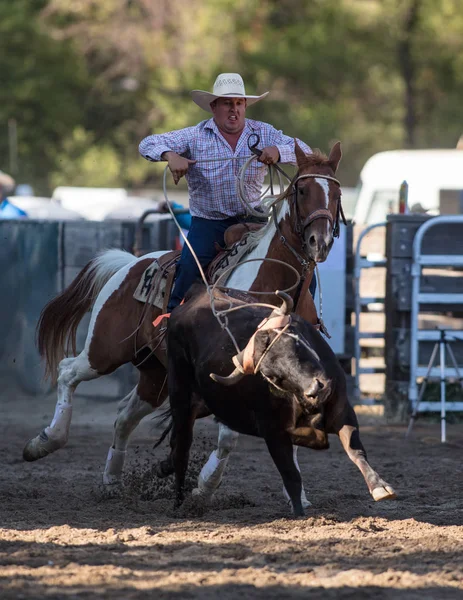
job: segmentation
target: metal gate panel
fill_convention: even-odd
[[[439,305],[441,311],[450,306],[463,306],[463,293],[447,293],[443,289],[438,293],[422,293],[422,271],[424,267],[450,267],[463,268],[463,215],[456,216],[438,216],[427,221],[418,229],[413,242],[413,261],[411,269],[412,280],[411,301],[410,348],[410,366],[409,399],[414,410],[418,397],[418,387],[417,378],[425,376],[427,369],[419,364],[420,342],[438,341],[439,331],[419,329],[418,319],[421,305]],[[451,248],[454,253],[448,254],[449,250],[444,241],[449,239],[445,232],[452,227],[461,227],[461,236],[459,229],[457,238],[458,243]],[[434,244],[432,253],[423,253],[425,239],[436,232],[437,228],[441,229],[440,243]],[[419,411],[439,411],[441,407],[441,402],[420,402]],[[447,401],[447,410],[462,411],[463,403]],[[455,339],[457,343],[462,340],[462,331],[446,329]],[[445,370],[445,377],[456,377],[456,369],[448,366]],[[431,378],[440,376],[440,368],[436,367],[430,371]]]

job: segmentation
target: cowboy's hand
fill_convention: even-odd
[[[194,164],[197,162],[195,160],[191,160],[180,156],[174,152],[165,152],[161,157],[167,159],[168,166],[173,176],[174,182],[177,185],[179,181],[187,172],[190,164]]]
[[[257,160],[262,163],[269,165],[277,163],[279,160],[280,156],[278,148],[275,146],[264,147],[260,156]]]

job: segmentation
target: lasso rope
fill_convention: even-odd
[[[214,290],[242,292],[245,291],[218,285],[219,281],[233,269],[248,262],[261,261],[269,261],[283,265],[293,271],[296,276],[296,282],[291,287],[280,291],[287,292],[292,291],[299,285],[300,275],[296,269],[283,261],[277,259],[261,258],[244,260],[235,265],[226,269],[211,287],[208,282],[201,264],[187,237],[180,226],[172,208],[171,208],[167,192],[167,173],[170,167],[166,166],[163,176],[163,192],[167,207],[180,233],[191,253],[195,261],[209,296],[211,309],[223,330],[227,332],[233,343],[238,354],[240,349],[235,339],[228,326],[228,319],[227,314],[231,312],[252,306],[257,306],[266,307],[274,310],[276,306],[265,303],[246,303],[237,307],[233,307],[223,310],[217,310],[214,303],[218,300],[226,300],[222,297],[217,299],[214,295]],[[246,162],[240,170],[238,180],[244,179],[245,170],[248,168],[251,161],[258,158],[254,155],[247,157],[236,157],[198,160],[197,162],[214,162],[222,160],[237,160],[240,158],[247,158]],[[261,218],[265,215],[252,209],[245,197],[238,196],[250,212],[255,214]],[[252,294],[261,295],[277,294],[273,291],[259,292],[253,291]],[[262,198],[262,196],[256,202]]]

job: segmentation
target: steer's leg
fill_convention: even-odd
[[[58,369],[58,384],[57,388],[58,398],[52,422],[37,436],[27,443],[23,451],[23,458],[28,461],[34,461],[44,457],[62,447],[67,443],[72,414],[72,396],[78,384],[82,381],[87,381],[100,377],[99,373],[94,369],[90,365],[85,349],[78,356],[61,360]]]
[[[176,368],[175,362],[169,359],[169,387],[172,418],[172,458],[176,482],[176,499],[175,504],[177,507],[183,502],[184,496],[184,485],[185,477],[188,465],[189,453],[193,438],[193,430],[195,419],[195,412],[193,408],[192,395],[190,384],[190,378],[187,369]]]
[[[308,499],[305,492],[304,485],[302,485],[301,490],[301,503],[304,509],[310,507],[312,504]],[[300,474],[301,473],[297,458],[298,446],[293,446],[293,461]],[[291,499],[285,486],[283,486],[283,492],[284,496],[289,504],[291,504]]]
[[[220,485],[231,451],[235,448],[239,434],[222,424],[219,424],[219,430],[218,445],[217,449],[212,452],[207,462],[202,469],[198,478],[198,487],[193,490],[193,494],[197,495],[201,495],[207,498],[211,497]]]
[[[290,436],[286,433],[275,438],[266,438],[266,443],[272,458],[283,480],[283,483],[291,501],[293,512],[295,516],[304,516],[305,512],[302,503],[302,481],[300,471],[297,464],[294,460],[293,448]]]
[[[396,499],[396,494],[394,489],[377,474],[368,463],[366,452],[360,440],[358,424],[357,418],[354,410],[350,404],[347,404],[346,408],[343,412],[343,416],[337,420],[334,425],[334,430],[339,436],[342,444],[347,454],[352,461],[360,470],[364,478],[369,490],[375,501],[390,499]]]
[[[161,461],[158,466],[156,473],[159,478],[164,478],[174,473],[173,458],[173,452],[175,445],[175,440],[173,434],[170,435],[170,443],[171,451],[167,458]],[[205,405],[201,398],[197,393],[193,392],[192,395],[192,402],[195,419],[203,418],[211,414],[209,410]],[[193,490],[194,495],[198,495],[198,490]]]

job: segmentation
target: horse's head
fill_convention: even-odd
[[[318,150],[306,156],[295,141],[295,150],[298,168],[298,172],[293,182],[293,194],[292,211],[294,215],[296,232],[300,237],[307,257],[318,263],[326,260],[334,240],[339,234],[339,220],[341,212],[341,191],[339,181],[334,177],[341,158],[341,146],[339,141],[334,145],[328,158]]]

